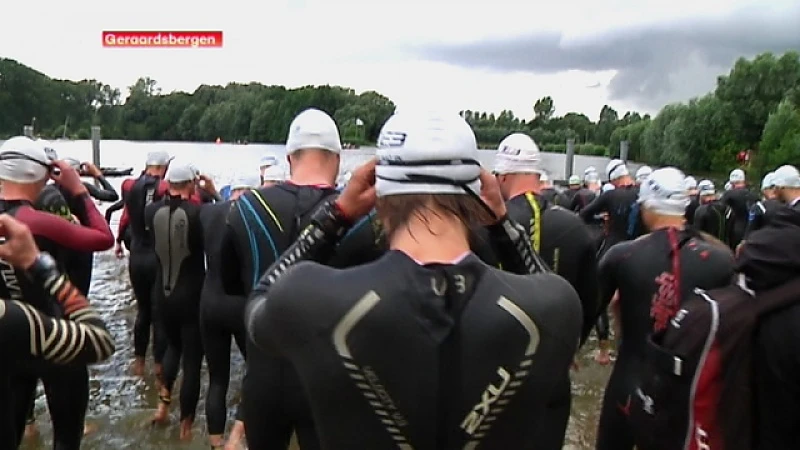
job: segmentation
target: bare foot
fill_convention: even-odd
[[[135,358],[131,369],[134,376],[138,376],[140,377],[144,375],[145,367],[145,358],[137,356]]]
[[[169,419],[170,395],[160,395],[160,399],[157,410],[152,419],[151,423],[155,425],[163,425],[167,423]]]
[[[244,423],[240,421],[236,421],[232,429],[228,440],[223,450],[240,450],[245,448],[244,443],[245,428]]]
[[[595,361],[599,364],[604,366],[610,364],[611,360],[610,357],[609,350],[605,349],[600,349],[595,357]]]
[[[38,429],[35,422],[27,424],[26,425],[24,431],[24,438],[27,439],[31,439],[35,438],[38,434]]]
[[[183,419],[180,424],[180,440],[186,441],[190,441],[192,438],[192,431],[193,419]]]
[[[87,422],[84,426],[84,430],[83,432],[84,436],[88,435],[96,431],[97,429],[97,425],[95,424],[91,424]]]

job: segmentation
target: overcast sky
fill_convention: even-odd
[[[222,0],[136,0],[128,2],[100,0],[44,1],[33,3],[9,0],[2,8],[4,20],[0,30],[0,56],[12,58],[54,77],[73,79],[93,78],[124,89],[141,76],[154,77],[165,92],[180,90],[193,91],[198,85],[256,81],[291,86],[328,83],[381,92],[400,105],[436,103],[438,107],[495,111],[510,109],[523,118],[531,118],[533,101],[545,95],[553,96],[558,114],[578,110],[595,119],[606,102],[621,112],[631,109],[653,113],[666,103],[683,100],[712,90],[717,76],[726,72],[738,56],[800,48],[800,0],[557,0],[553,2],[516,0],[471,1],[447,0]],[[224,31],[225,40],[223,49],[117,49],[101,47],[102,30],[173,30],[200,29]]]

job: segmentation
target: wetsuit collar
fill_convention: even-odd
[[[794,207],[799,201],[800,203],[800,197],[799,197],[797,198],[796,198],[792,201],[789,204],[790,207]]]
[[[304,186],[309,187],[313,187],[319,189],[333,189],[334,187],[333,185],[329,184],[322,183],[318,184],[299,184],[290,180],[287,180],[286,183],[291,185],[300,187]]]
[[[472,252],[468,251],[449,262],[451,264],[457,264],[464,260],[464,259]],[[432,263],[426,263],[415,259],[410,257],[408,258],[410,258],[420,266],[424,266]],[[442,263],[437,263],[440,264]]]

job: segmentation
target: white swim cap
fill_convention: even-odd
[[[575,175],[573,175],[569,177],[568,183],[570,186],[579,185],[581,184],[581,180],[579,176]]]
[[[422,115],[410,113],[400,113],[392,116],[382,127],[377,144],[376,190],[379,197],[383,196],[407,194],[467,194],[466,188],[476,194],[480,192],[480,178],[481,167],[478,161],[478,150],[475,135],[468,123],[459,114],[444,114],[430,113]]]
[[[674,216],[683,216],[690,201],[685,189],[685,176],[681,171],[673,167],[668,167],[653,171],[652,173],[641,186],[639,191],[638,202],[645,208],[661,215]]]
[[[727,191],[731,189],[732,187],[731,183],[729,180],[724,186],[724,190]]]
[[[242,175],[234,178],[231,182],[229,186],[231,191],[242,189],[257,188],[260,184],[260,180],[258,176],[254,175]]]
[[[597,173],[597,169],[593,166],[588,166],[584,171],[584,176],[585,176],[591,173]]]
[[[761,190],[765,190],[774,187],[775,173],[776,172],[769,172],[764,176],[761,187]]]
[[[613,181],[622,177],[630,175],[625,162],[619,159],[612,159],[606,167],[606,174],[609,181]]]
[[[70,165],[73,169],[79,170],[80,168],[81,163],[78,159],[70,157],[66,157],[68,158],[64,158],[64,161]]]
[[[774,173],[773,185],[777,188],[800,188],[800,173],[797,168],[791,165],[785,165],[778,168]]]
[[[305,110],[296,116],[291,123],[286,143],[286,154],[290,155],[299,150],[306,149],[320,149],[339,154],[342,149],[339,132],[336,124],[332,118],[326,113],[320,110],[313,108]]]
[[[279,165],[274,165],[266,169],[263,173],[263,177],[264,181],[284,181],[286,178],[286,172],[284,168]]]
[[[699,187],[697,180],[692,176],[687,176],[685,179],[685,184],[684,184],[686,191],[696,189]]]
[[[614,185],[610,183],[605,183],[601,188],[601,192],[606,192],[611,191],[615,189],[615,187]]]
[[[265,155],[260,158],[259,165],[259,167],[262,168],[270,166],[274,166],[278,164],[276,156],[270,155]]]
[[[173,162],[170,165],[166,173],[165,179],[171,183],[179,183],[196,180],[198,173],[196,168],[193,164],[189,163]]]
[[[152,152],[148,152],[145,165],[148,166],[167,166],[174,158],[170,156],[167,152],[163,151],[156,151]]]
[[[635,176],[637,182],[640,183],[644,182],[649,175],[653,172],[652,168],[649,166],[645,165],[643,166],[642,166],[636,171]]]
[[[744,182],[745,180],[745,174],[743,170],[739,169],[735,169],[730,172],[729,179],[730,183]]]
[[[701,181],[701,182],[697,184],[698,194],[702,196],[714,195],[716,193],[715,186],[712,181],[706,179]]]
[[[54,150],[42,144],[47,141],[34,140],[24,136],[18,136],[5,141],[0,148],[0,180],[24,184],[36,183],[48,177],[53,159]]]
[[[532,138],[525,134],[521,133],[515,133],[506,137],[499,145],[495,156],[494,169],[494,174],[537,174],[541,173],[540,163],[541,159],[540,150]]]
[[[587,183],[597,183],[600,181],[599,178],[599,174],[596,172],[589,172],[584,174],[584,182]]]
[[[540,182],[541,182],[545,183],[550,181],[550,178],[547,172],[546,171],[542,171],[540,174]]]

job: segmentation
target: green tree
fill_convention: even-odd
[[[534,105],[533,110],[534,108],[535,119],[541,123],[546,122],[551,119],[555,112],[554,100],[550,96],[546,96],[537,100]]]
[[[780,166],[785,164],[800,165],[800,109],[790,101],[785,101],[780,103],[776,111],[770,115],[764,129],[763,136],[756,161],[757,173],[761,175]]]

